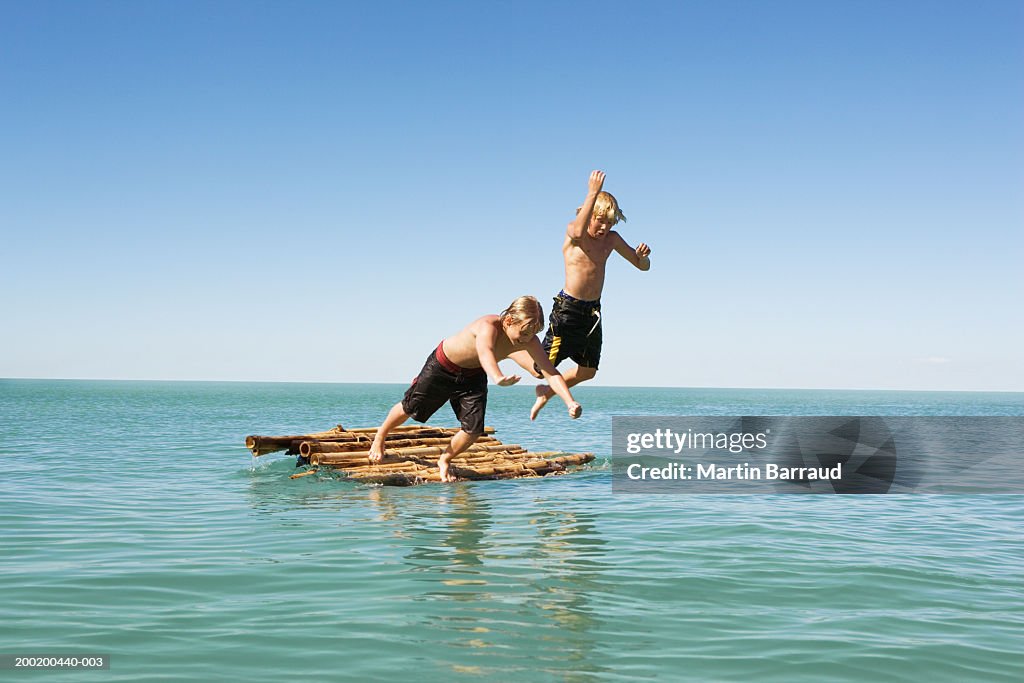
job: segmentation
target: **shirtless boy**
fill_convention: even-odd
[[[552,365],[556,366],[567,357],[578,364],[563,375],[569,388],[596,376],[600,358],[602,339],[600,300],[605,279],[606,263],[613,250],[641,271],[649,271],[651,249],[642,242],[634,250],[612,227],[625,217],[612,194],[602,191],[605,174],[597,169],[590,174],[587,195],[574,220],[568,224],[562,249],[565,267],[565,286],[555,298],[548,330],[542,345]],[[555,392],[554,386],[542,385],[536,387],[536,399],[529,416],[534,419]],[[544,377],[526,353],[515,353],[510,357],[538,378]]]
[[[543,328],[543,311],[537,299],[531,296],[518,297],[501,315],[487,315],[473,321],[457,334],[442,341],[428,357],[419,375],[407,390],[402,401],[394,405],[379,428],[369,451],[369,462],[380,462],[385,454],[385,440],[388,433],[410,417],[419,422],[425,422],[448,400],[461,426],[439,458],[438,465],[442,481],[455,481],[449,466],[452,459],[470,447],[484,431],[484,423],[488,376],[499,386],[512,386],[521,379],[518,375],[504,376],[496,362],[517,352],[531,359],[548,382],[553,395],[557,394],[566,404],[570,417],[576,419],[582,412],[582,408],[573,398],[565,381],[549,360],[536,334]]]

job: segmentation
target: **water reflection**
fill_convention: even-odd
[[[328,564],[339,561],[334,580],[344,577],[345,590],[358,590],[363,597],[348,606],[376,604],[372,612],[392,641],[428,660],[434,675],[497,678],[504,681],[549,678],[584,683],[607,673],[594,649],[616,628],[604,618],[617,590],[611,582],[611,548],[599,530],[597,514],[583,509],[592,505],[587,501],[553,498],[552,482],[483,482],[407,488],[363,486],[321,475],[288,481],[287,475],[296,471],[288,459],[245,474],[250,510],[277,517],[281,526],[299,525],[314,532],[306,537],[312,556]]]
[[[594,663],[593,649],[603,625],[593,599],[614,593],[602,577],[606,567],[607,543],[598,532],[596,514],[575,510],[571,504],[538,497],[525,504],[508,496],[514,490],[463,484],[423,496],[413,505],[396,506],[389,492],[370,493],[366,498],[377,508],[377,519],[398,525],[402,530],[394,535],[404,549],[405,573],[422,588],[411,596],[414,604],[409,616],[427,628],[434,649],[452,671],[467,675],[529,679],[538,669],[570,681],[592,681],[606,669]]]

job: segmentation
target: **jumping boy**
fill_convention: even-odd
[[[486,315],[473,321],[457,334],[442,341],[428,357],[419,375],[408,389],[400,402],[394,405],[378,430],[369,451],[369,462],[380,462],[385,453],[385,439],[390,431],[411,417],[418,422],[425,422],[448,400],[462,426],[438,459],[441,481],[456,481],[449,468],[451,459],[467,450],[484,431],[484,422],[488,376],[499,386],[512,386],[521,379],[518,375],[504,376],[496,363],[516,352],[531,359],[549,383],[551,390],[565,401],[571,419],[576,419],[582,412],[582,407],[573,399],[566,382],[547,357],[536,335],[543,327],[543,311],[537,299],[531,296],[518,297],[501,315]]]
[[[598,169],[590,174],[587,195],[574,220],[568,225],[562,249],[565,267],[565,286],[555,298],[543,347],[551,364],[556,366],[567,357],[578,364],[563,375],[569,388],[592,378],[597,374],[602,344],[600,301],[605,279],[606,264],[611,252],[615,251],[641,271],[649,271],[651,249],[643,242],[633,249],[612,227],[621,220],[626,220],[613,195],[602,191],[605,174]],[[541,385],[535,388],[537,398],[529,414],[532,421],[555,392],[554,386]],[[527,354],[517,352],[509,356],[538,379],[542,374]]]

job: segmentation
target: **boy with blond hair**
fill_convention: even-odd
[[[574,220],[568,224],[562,249],[565,267],[565,285],[555,298],[543,344],[551,365],[556,366],[567,357],[578,364],[564,374],[564,379],[569,388],[592,378],[597,374],[603,338],[601,322],[600,301],[605,279],[606,263],[613,250],[641,271],[650,270],[650,248],[642,242],[634,250],[612,227],[625,218],[614,196],[602,190],[605,174],[596,169],[589,177],[587,195]],[[533,420],[555,392],[554,387],[542,384],[536,387],[536,400],[529,417]],[[526,353],[515,353],[510,357],[538,378],[544,377]]]
[[[450,470],[450,460],[470,447],[484,431],[488,375],[499,386],[512,386],[521,379],[518,375],[505,376],[496,362],[516,353],[531,359],[541,375],[548,380],[552,392],[562,398],[572,419],[582,414],[582,408],[573,398],[565,381],[549,360],[536,334],[543,328],[544,311],[535,297],[521,296],[499,315],[486,315],[475,320],[454,336],[444,339],[428,357],[419,375],[413,381],[400,402],[394,405],[376,434],[369,452],[370,463],[380,462],[385,454],[385,440],[388,433],[411,417],[422,424],[448,400],[460,422],[460,428],[439,458],[438,465],[442,481],[456,481]]]

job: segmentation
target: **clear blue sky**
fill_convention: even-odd
[[[547,307],[562,283],[561,240],[593,168],[603,169],[629,220],[620,230],[628,242],[651,244],[653,269],[643,274],[613,255],[604,295],[605,347],[598,383],[605,385],[1024,390],[1024,274],[1024,2],[1012,1],[604,2],[3,2],[0,6],[0,208],[4,266],[0,273],[0,377],[406,382],[415,375],[430,347],[477,315],[498,311],[518,294],[535,293]]]

